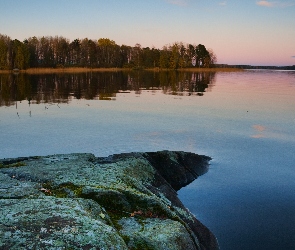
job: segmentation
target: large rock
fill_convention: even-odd
[[[178,199],[176,191],[188,184],[208,170],[209,157],[190,153],[162,151],[150,153],[134,153],[115,155],[104,158],[97,158],[91,154],[78,154],[56,155],[41,157],[28,157],[0,160],[0,249],[173,249],[218,249],[217,241],[213,234],[188,211]]]
[[[58,199],[51,197],[47,197],[42,199],[4,199],[0,200],[1,221],[0,228],[1,233],[0,244],[0,249],[93,249],[128,249],[124,241],[112,224],[104,209],[99,206],[96,202],[84,199]]]

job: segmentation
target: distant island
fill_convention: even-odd
[[[243,65],[237,65],[219,64],[215,64],[214,66],[217,68],[228,68],[245,69],[262,69],[279,70],[295,70],[295,65],[291,66],[261,66]]]

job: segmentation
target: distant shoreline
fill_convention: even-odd
[[[0,74],[22,73],[31,74],[71,74],[77,73],[100,72],[107,72],[130,71],[151,71],[160,72],[167,71],[190,72],[239,72],[244,71],[248,69],[259,69],[282,70],[294,70],[294,66],[279,67],[271,66],[250,66],[246,67],[238,66],[232,67],[229,64],[228,67],[221,67],[219,66],[211,68],[198,68],[194,67],[190,68],[172,69],[154,68],[142,68],[138,69],[130,68],[98,68],[76,67],[54,68],[30,68],[23,70],[0,70]]]
[[[0,74],[20,73],[33,74],[39,74],[70,73],[77,73],[98,72],[107,72],[128,71],[135,71],[134,69],[130,68],[92,68],[74,67],[71,67],[67,68],[31,68],[24,70],[0,70]],[[183,72],[187,71],[192,72],[229,72],[244,71],[244,69],[236,68],[181,68],[183,69],[178,69],[175,71],[179,71]],[[141,69],[139,70],[148,71],[158,71],[156,72],[165,71],[174,71],[176,70],[168,69],[153,68],[149,68],[147,69]]]

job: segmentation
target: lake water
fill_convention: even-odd
[[[197,73],[115,72],[55,75],[0,75],[0,158],[80,152],[89,152],[101,157],[116,153],[140,151],[175,150],[187,151],[207,155],[213,158],[209,172],[178,192],[183,203],[217,236],[222,250],[285,249],[295,249],[295,72],[258,70],[239,72]]]

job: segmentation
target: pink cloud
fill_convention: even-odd
[[[279,7],[283,8],[290,7],[295,5],[295,2],[293,1],[286,1],[288,2],[284,1],[257,1],[256,4],[260,6],[267,7]]]
[[[267,7],[273,7],[274,5],[274,3],[273,2],[265,1],[259,1],[255,3],[258,4],[256,5]]]
[[[254,125],[252,126],[257,133],[251,136],[253,138],[264,138],[265,136],[263,132],[266,130],[266,127],[256,124],[258,125]]]
[[[257,131],[261,132],[265,130],[266,128],[264,126],[260,125],[253,125],[253,128]]]

